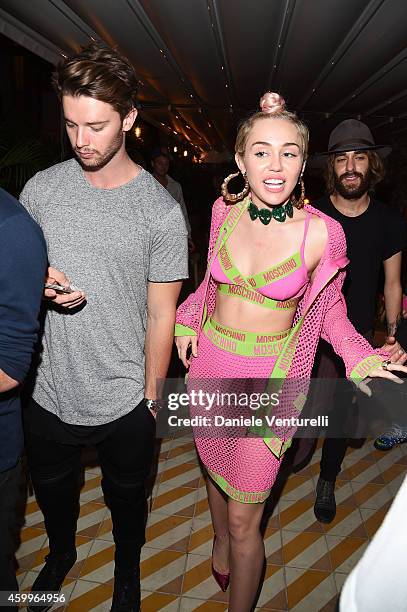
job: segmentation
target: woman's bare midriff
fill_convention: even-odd
[[[218,293],[217,297],[215,310],[212,316],[214,320],[223,325],[237,329],[256,332],[273,333],[287,330],[292,326],[295,310],[281,312],[264,308],[256,304],[252,304],[235,297],[228,295],[223,295]]]

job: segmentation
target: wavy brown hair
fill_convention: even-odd
[[[384,179],[385,173],[385,167],[381,158],[377,152],[368,150],[363,152],[367,154],[369,162],[369,175],[370,179],[368,192],[373,192],[376,185]],[[328,194],[331,195],[335,193],[335,180],[334,163],[335,157],[339,154],[330,154],[324,170],[324,177]]]
[[[115,50],[102,43],[93,42],[77,54],[62,61],[53,74],[52,83],[60,99],[63,95],[91,97],[109,104],[119,113],[122,121],[137,104],[137,97],[138,83],[133,67],[128,59]]]

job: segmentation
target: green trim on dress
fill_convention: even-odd
[[[232,499],[239,502],[252,504],[255,503],[262,503],[270,496],[271,489],[261,492],[244,492],[239,490],[234,487],[224,478],[212,470],[206,467],[207,472],[209,477]]]

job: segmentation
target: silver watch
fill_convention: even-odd
[[[156,413],[163,408],[163,401],[159,399],[149,399],[145,398],[145,402],[148,409]]]

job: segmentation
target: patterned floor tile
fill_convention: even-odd
[[[44,530],[29,528],[30,532],[25,531],[25,533],[29,533],[32,537],[23,540],[16,554],[17,560],[20,568],[28,570],[32,568],[36,565],[39,552],[47,541],[47,536]]]
[[[367,508],[361,508],[360,510],[364,523],[364,527],[369,538],[372,538],[382,523],[385,516],[391,504],[389,501],[380,508],[376,510],[371,509]]]
[[[389,489],[393,500],[396,495],[404,479],[407,472],[407,466],[401,466],[405,468],[402,472],[397,469],[395,477],[391,480],[389,481],[387,485]],[[399,468],[399,464],[393,466]]]
[[[283,561],[282,534],[281,530],[275,527],[267,526],[264,536],[264,540],[266,560],[267,564],[276,565],[283,565],[284,561]]]
[[[352,482],[352,487],[357,506],[360,508],[369,508],[378,509],[385,503],[393,498],[391,491],[388,486],[375,483],[371,483],[363,484],[359,482]]]
[[[196,488],[199,486],[199,482],[201,475],[201,470],[197,464],[197,463],[184,462],[170,467],[167,460],[161,471],[160,486],[163,482],[173,487],[184,486],[188,486],[191,488]],[[192,485],[188,483],[195,483]]]
[[[164,516],[153,511],[149,514],[147,523],[146,538],[147,546],[151,548],[174,550],[186,552],[187,550],[190,537],[192,520],[182,516]]]
[[[322,531],[322,526],[315,518],[313,508],[314,502],[310,498],[305,500],[299,500],[295,502],[287,501],[283,500],[279,502],[279,515],[281,528],[286,528],[292,531],[315,531],[321,533]]]
[[[337,504],[345,504],[352,507],[358,507],[354,496],[354,491],[351,485],[351,481],[337,481],[335,489],[335,496]]]
[[[179,612],[225,612],[227,609],[227,604],[213,601],[207,602],[203,602],[202,600],[186,597],[182,597],[180,601],[180,605]]]
[[[309,612],[313,611],[318,612],[334,598],[338,595],[335,582],[332,575],[328,572],[316,570],[306,570],[305,572],[299,569],[290,567],[285,568],[286,575],[288,599],[288,609],[291,612]]]
[[[180,604],[180,600],[178,596],[162,593],[157,593],[146,591],[142,591],[142,612],[178,612]]]
[[[227,600],[227,595],[220,590],[212,575],[211,568],[211,558],[189,553],[187,559],[182,590],[184,596],[205,600],[211,600],[223,602]]]
[[[334,572],[334,574],[333,574],[338,593],[339,594],[347,578],[348,574],[346,573],[338,572]]]
[[[349,537],[343,537],[331,535],[327,535],[326,537],[333,570],[342,573],[346,573],[350,572],[361,557],[369,542],[367,538]]]
[[[292,500],[294,501],[302,499],[313,498],[314,496],[314,486],[313,479],[307,478],[304,476],[294,474],[288,478],[286,483],[283,489],[280,499],[283,500]]]
[[[265,573],[255,610],[298,612],[334,612],[338,594],[349,572],[364,552],[369,540],[378,529],[407,471],[407,445],[396,447],[387,453],[378,452],[370,439],[358,447],[348,449],[342,471],[336,482],[337,517],[330,525],[323,525],[315,519],[313,509],[322,443],[319,439],[316,451],[309,465],[287,478],[279,498],[271,496],[267,503],[263,522],[266,557]],[[211,574],[211,556],[213,533],[204,480],[191,437],[178,437],[156,442],[158,470],[151,484],[151,500],[147,526],[147,543],[142,550],[142,612],[176,612],[181,611],[222,612],[227,610],[228,593],[222,593]],[[64,583],[63,591],[67,604],[55,607],[55,612],[109,612],[113,587],[114,553],[111,518],[102,496],[100,467],[93,462],[85,470],[77,537],[78,559]],[[28,498],[24,527],[21,533],[21,544],[17,554],[20,565],[17,576],[22,590],[29,590],[49,551],[42,515],[32,495]]]
[[[359,461],[347,467],[347,470],[350,476],[350,480],[354,482],[360,482],[364,483],[371,482],[383,483],[383,479],[376,461],[371,461],[359,460]]]
[[[214,533],[212,524],[209,518],[205,519],[194,517],[192,524],[192,529],[188,546],[188,552],[198,555],[202,555],[206,557],[210,556],[212,551],[212,545]]]
[[[81,569],[80,578],[89,581],[101,583],[107,582],[113,578],[114,566],[114,546],[109,542],[102,540],[94,540],[88,555]]]
[[[282,531],[283,553],[283,561],[285,565],[293,567],[306,569],[311,568],[316,564],[321,564],[321,560],[324,561],[319,569],[331,571],[331,565],[329,559],[327,543],[324,535],[316,532],[293,532],[283,529]]]
[[[76,582],[69,601],[68,608],[67,608],[69,612],[80,612],[89,611],[108,612],[111,604],[111,599],[113,591],[113,585],[111,584],[99,583],[92,581],[81,580]]]
[[[329,524],[322,524],[323,531],[335,535],[340,535],[345,536],[351,533],[362,524],[362,520],[359,508],[356,508],[343,504],[338,504],[337,506],[335,519]]]
[[[164,483],[159,485],[157,494],[152,503],[152,509],[164,514],[171,515],[175,514],[182,516],[192,517],[194,513],[194,508],[197,496],[197,490],[193,488],[179,486],[174,488],[170,484]]]
[[[288,609],[287,591],[286,587],[285,572],[283,567],[274,565],[268,564],[266,570],[263,583],[257,605],[261,610],[280,610],[284,611]]]
[[[186,555],[179,551],[167,550],[160,550],[149,548],[146,545],[143,549],[141,557],[141,584],[143,589],[150,591],[160,592],[172,594],[180,594],[182,586],[182,579],[185,569],[186,559]]]
[[[197,465],[199,466],[198,457],[194,446],[191,450],[187,450],[182,453],[177,454],[174,458],[166,458],[165,460],[161,461],[158,470],[159,475],[166,469],[172,468],[187,463]]]

